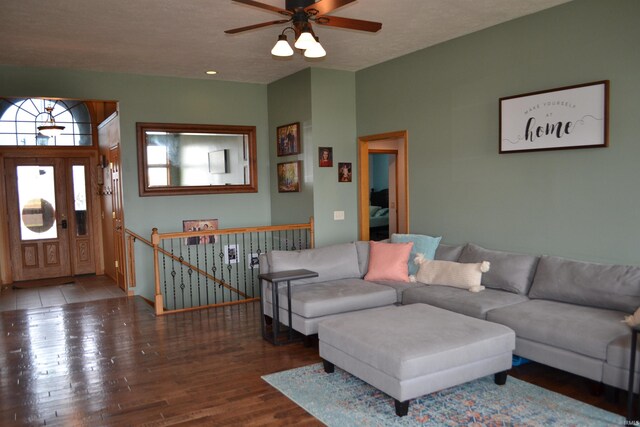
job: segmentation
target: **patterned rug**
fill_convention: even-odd
[[[413,400],[410,405],[408,416],[396,417],[393,399],[366,383],[336,367],[334,374],[326,374],[321,363],[304,367],[267,375],[262,378],[326,425],[339,427],[350,426],[538,426],[574,426],[578,427],[624,425],[623,417],[511,377],[504,386],[495,386],[492,375]]]

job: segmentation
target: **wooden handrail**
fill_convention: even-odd
[[[264,226],[215,230],[182,232],[160,233],[159,234],[161,240],[167,239],[180,238],[196,237],[200,236],[219,235],[237,234],[258,232],[281,231],[309,229],[313,229],[313,219],[311,223],[301,224],[292,224],[277,226]]]
[[[170,239],[185,239],[191,237],[214,236],[268,232],[283,232],[298,230],[309,230],[309,242],[305,241],[305,246],[313,248],[315,243],[314,220],[312,216],[309,223],[303,224],[294,224],[270,226],[244,227],[216,230],[217,229],[182,232],[159,233],[157,228],[153,228],[150,241],[129,229],[124,229],[128,237],[129,264],[135,269],[134,241],[138,240],[153,249],[154,265],[155,311],[157,315],[161,315],[165,312],[160,279],[160,254],[164,255],[195,272],[202,275],[230,291],[246,299],[235,303],[249,302],[259,300],[239,290],[223,280],[216,277],[185,260],[181,256],[177,256],[161,247],[159,242]],[[169,311],[174,312],[196,309],[205,306],[174,310]],[[133,269],[130,273],[132,278],[136,277]],[[207,307],[221,305],[218,303],[214,305],[207,305]],[[288,239],[286,233],[284,238]],[[133,279],[131,283],[136,283]]]

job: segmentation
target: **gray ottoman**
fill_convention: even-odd
[[[507,327],[424,304],[412,304],[399,307],[395,306],[350,313],[319,322],[319,350],[326,372],[331,373],[336,365],[384,392],[395,399],[396,415],[402,416],[407,414],[410,400],[420,396],[470,381],[494,373],[496,384],[504,384],[506,380],[506,371],[512,367],[512,352],[515,347],[515,333]]]

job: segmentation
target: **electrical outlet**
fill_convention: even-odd
[[[344,211],[334,211],[334,220],[344,220],[345,218],[345,216]]]

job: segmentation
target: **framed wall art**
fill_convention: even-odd
[[[341,182],[352,182],[352,163],[343,162],[339,162],[341,163],[338,163],[338,181]]]
[[[277,172],[278,192],[300,192],[300,179],[301,161],[292,161],[294,162],[277,163]]]
[[[277,156],[284,156],[298,154],[300,153],[300,126],[299,122],[277,127]]]
[[[332,147],[319,147],[318,149],[319,167],[333,167],[333,160]]]
[[[499,153],[503,153],[580,148],[608,147],[609,80],[601,81],[507,97],[500,98],[500,126]]]

